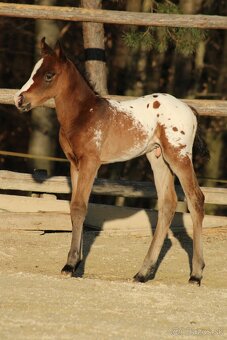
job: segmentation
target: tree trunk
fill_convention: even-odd
[[[191,86],[191,78],[193,67],[193,56],[185,57],[175,52],[173,58],[172,66],[170,68],[170,75],[169,80],[170,80],[168,85],[167,92],[169,92],[180,98],[182,98],[188,95],[188,92]],[[202,0],[180,0],[180,8],[184,14],[196,14],[200,9],[202,4]]]
[[[225,149],[224,138],[226,129],[225,124],[226,126],[226,120],[223,121],[223,117],[221,122],[221,118],[212,122],[210,122],[210,128],[207,129],[206,135],[206,139],[210,153],[210,160],[207,164],[205,168],[206,177],[210,178],[219,179],[226,175],[223,171],[223,154],[225,153]],[[226,81],[227,83],[227,32],[225,32],[223,44],[221,62],[219,66],[219,75],[216,86],[216,93],[220,94],[220,98],[224,98],[226,94],[227,88]],[[208,185],[215,186],[215,182],[210,183],[205,181],[204,185],[210,184]]]
[[[135,95],[137,96],[141,96],[146,94],[147,72],[148,55],[148,51],[145,46],[142,45],[139,54],[136,73],[138,78],[138,80],[135,85]],[[142,6],[141,7],[141,11],[144,12],[151,12],[151,8],[152,6],[153,0],[143,0]]]
[[[56,151],[57,131],[57,122],[56,117],[55,110],[46,108],[37,108],[32,110],[31,122],[32,126],[32,131],[30,136],[29,145],[29,153],[32,154],[37,155],[54,156]],[[58,27],[55,21],[49,20],[36,20],[36,57],[40,59],[40,42],[41,38],[45,36],[47,40],[50,45],[54,45],[57,39],[58,39],[59,31]],[[54,165],[52,161],[36,159],[31,161],[31,167],[37,169],[43,169],[47,170],[48,174],[52,173]],[[55,5],[56,0],[37,0],[36,3],[40,5]]]
[[[221,174],[221,169],[219,165],[220,163],[220,159],[222,155],[223,135],[223,133],[217,133],[214,129],[214,125],[212,128],[207,130],[206,137],[206,142],[207,142],[210,154],[210,160],[206,165],[205,171],[206,175],[207,178],[216,179],[216,178],[220,178]],[[206,186],[216,186],[215,182],[207,180],[208,181],[204,181],[203,185]]]
[[[184,13],[189,14],[195,14],[199,12],[201,8],[201,6],[203,2],[203,0],[180,0],[180,6]]]
[[[227,31],[225,31],[224,40],[224,45],[222,51],[221,64],[219,70],[219,75],[216,88],[216,92],[220,94],[223,99],[226,99],[227,93]]]
[[[206,131],[206,140],[210,154],[210,161],[206,163],[204,171],[205,173],[205,177],[213,179],[220,179],[226,176],[223,159],[225,159],[225,142],[226,120],[222,118],[213,118],[209,120],[209,125]],[[216,85],[213,92],[217,93],[220,98],[225,99],[227,88],[226,81],[227,83],[227,32],[225,31],[223,39],[221,43],[224,44],[219,48],[222,52],[220,58],[214,59],[214,63],[217,63],[218,71],[218,76]],[[226,3],[221,1],[219,5],[221,13],[226,14]],[[217,182],[206,180],[203,183],[204,186],[216,186]],[[217,213],[217,208],[212,206],[207,209],[208,213],[213,214]]]
[[[144,95],[146,91],[147,73],[148,51],[145,46],[141,45],[140,49],[131,52],[131,57],[137,61],[135,66],[134,75],[134,86],[126,92],[126,96],[127,95],[141,96]],[[127,10],[129,11],[140,12],[138,11],[147,12],[151,12],[151,9],[153,4],[153,0],[141,0],[136,2],[128,1],[127,4]],[[130,63],[134,64],[132,61]]]
[[[105,56],[104,35],[104,28],[103,24],[99,23],[93,23],[83,22],[83,34],[85,53],[85,63],[86,71],[88,75],[90,81],[95,91],[102,95],[108,94],[107,85],[107,77]],[[83,7],[86,8],[100,9],[102,6],[102,0],[82,0],[81,2]]]
[[[194,72],[195,74],[194,79],[194,83],[192,86],[190,93],[190,97],[195,98],[196,98],[200,90],[201,83],[201,79],[204,68],[204,62],[206,50],[207,41],[200,41],[200,42],[196,50],[194,62],[195,64],[195,68]]]

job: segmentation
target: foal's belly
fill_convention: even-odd
[[[119,113],[112,121],[108,129],[108,133],[102,146],[101,151],[101,162],[106,163],[119,162],[129,160],[135,158],[148,152],[152,149],[154,149],[155,142],[154,139],[154,134],[155,128],[149,130],[149,132],[139,123],[130,117],[123,113]]]
[[[125,161],[138,157],[151,151],[155,149],[156,145],[153,143],[149,148],[146,144],[142,145],[138,144],[132,144],[132,146],[127,148],[122,147],[122,145],[117,145],[114,147],[110,147],[110,146],[101,153],[101,163],[105,164],[106,163],[122,162]]]

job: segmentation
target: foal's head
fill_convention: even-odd
[[[15,104],[19,110],[23,112],[28,111],[34,107],[42,105],[45,101],[49,99],[57,96],[58,92],[63,85],[61,80],[60,82],[60,78],[64,70],[67,60],[63,52],[59,43],[58,42],[53,50],[45,41],[45,37],[41,41],[41,47],[42,57],[36,64],[31,74],[30,78],[23,86],[15,95],[14,98]],[[61,86],[57,85],[61,82]]]

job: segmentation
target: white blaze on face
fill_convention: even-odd
[[[18,106],[18,99],[21,93],[24,92],[28,91],[30,87],[31,87],[34,82],[33,78],[41,66],[43,62],[43,58],[39,60],[34,67],[34,68],[29,79],[23,86],[14,96],[14,101],[16,106]]]

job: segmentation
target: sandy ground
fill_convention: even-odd
[[[227,228],[208,230],[204,232],[204,251],[206,266],[201,287],[187,284],[190,270],[191,237],[181,232],[166,239],[162,259],[154,279],[144,284],[132,282],[132,278],[141,265],[151,238],[129,235],[110,235],[86,231],[84,236],[85,250],[85,264],[80,266],[77,278],[63,278],[59,273],[65,262],[71,235],[67,233],[45,233],[26,231],[1,231],[0,248],[0,339],[167,339],[227,339],[227,254]]]

